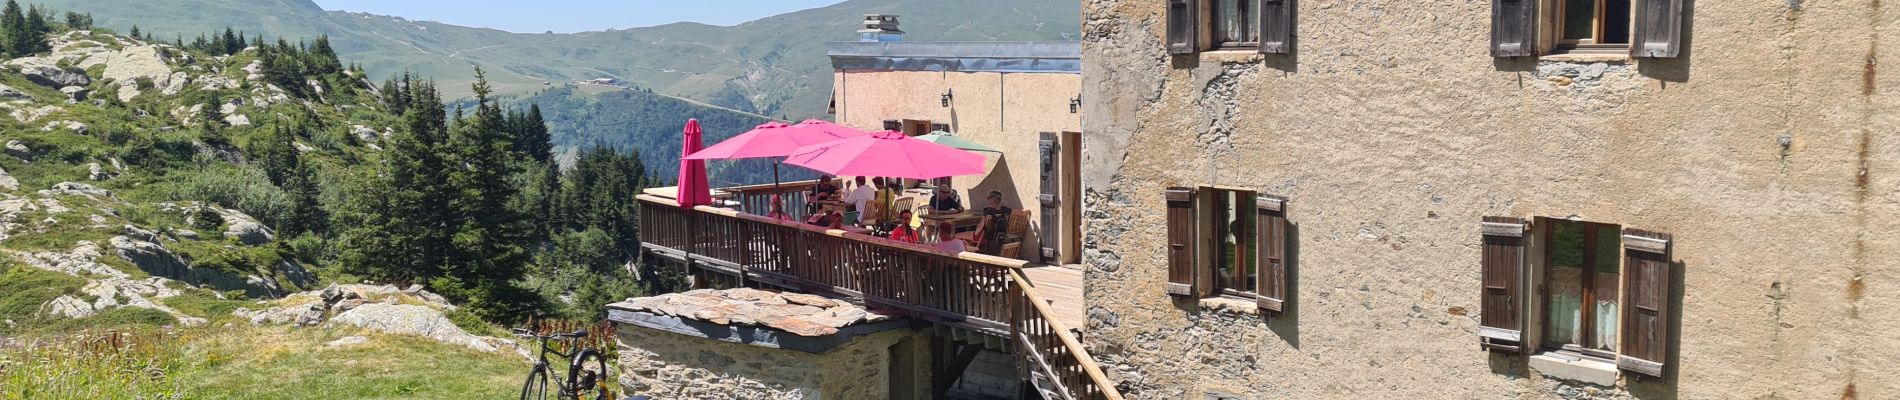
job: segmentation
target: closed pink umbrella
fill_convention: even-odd
[[[787,158],[786,163],[834,175],[849,176],[876,176],[924,179],[980,174],[984,172],[985,157],[977,154],[944,145],[916,139],[895,131],[879,131],[866,136],[853,137],[825,143],[798,148]]]
[[[702,146],[702,132],[696,119],[689,119],[683,131],[684,137],[682,148],[682,157],[680,163],[676,199],[680,207],[687,208],[712,203],[706,167],[704,160],[692,159],[689,156],[700,151]]]

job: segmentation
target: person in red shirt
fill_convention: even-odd
[[[910,243],[919,243],[920,239],[917,231],[909,225],[913,214],[910,210],[904,210],[899,212],[898,217],[898,224],[892,231],[890,239],[901,242]]]

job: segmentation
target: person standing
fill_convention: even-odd
[[[866,184],[866,177],[859,176],[855,178],[855,187],[844,196],[842,200],[852,206],[852,210],[856,212],[859,220],[863,220],[867,211],[867,204],[876,196],[876,190]]]

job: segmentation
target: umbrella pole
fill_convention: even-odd
[[[778,189],[780,185],[779,168],[779,160],[774,160],[773,168],[774,184],[774,189]]]

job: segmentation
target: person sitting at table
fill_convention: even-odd
[[[914,216],[910,210],[903,210],[898,212],[898,222],[892,230],[890,239],[901,242],[910,243],[920,243],[921,239],[917,230],[910,225],[909,220]]]
[[[841,228],[844,217],[843,213],[835,208],[831,208],[813,214],[805,220],[806,223],[819,226],[831,228]]]
[[[830,200],[836,200],[840,194],[840,189],[834,184],[831,176],[827,175],[821,175],[817,184],[813,186],[806,192],[807,208],[808,214],[818,214],[821,206],[820,202]]]
[[[854,211],[858,213],[860,221],[864,219],[864,216],[867,211],[867,204],[874,198],[876,193],[875,189],[866,184],[866,178],[858,175],[855,179],[856,186],[843,197],[842,201],[852,205]]]
[[[784,211],[784,201],[781,195],[775,194],[769,198],[769,210],[765,217],[778,220],[794,220],[792,216]]]
[[[991,189],[986,196],[986,204],[982,211],[983,219],[978,223],[977,232],[977,241],[980,253],[994,255],[1000,253],[1003,237],[1007,231],[1010,215],[1014,210],[1002,204],[1003,195],[1001,191]]]
[[[947,185],[943,185],[936,188],[936,194],[929,199],[928,207],[929,213],[955,213],[965,211],[960,199],[952,189]]]
[[[938,240],[933,246],[940,249],[954,253],[964,252],[968,250],[967,244],[956,236],[954,223],[947,221],[943,221],[938,224],[937,232]]]
[[[860,220],[873,221],[885,221],[892,218],[895,211],[891,209],[896,196],[891,184],[882,177],[874,177],[872,181],[876,189],[871,203],[876,210],[879,211],[876,215],[866,216],[861,214]]]

